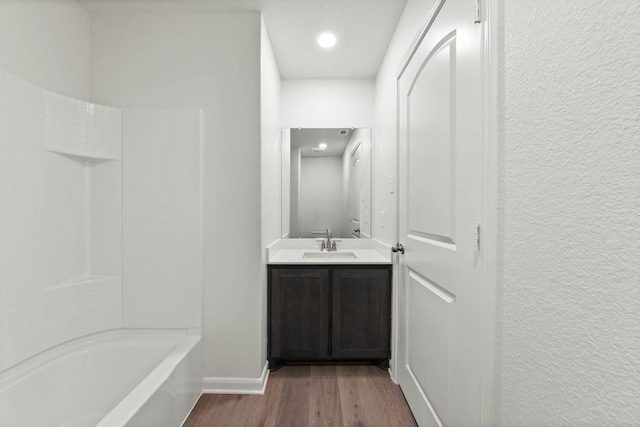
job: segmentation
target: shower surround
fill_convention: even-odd
[[[197,109],[123,109],[98,105],[55,93],[0,70],[0,376],[7,377],[15,367],[66,342],[103,331],[125,328],[177,328],[198,336],[202,328],[201,159],[204,113]]]

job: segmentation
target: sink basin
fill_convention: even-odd
[[[346,252],[342,251],[340,252],[306,252],[303,254],[303,258],[311,259],[315,258],[316,259],[355,259],[358,257],[352,252]]]

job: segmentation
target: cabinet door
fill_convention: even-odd
[[[327,269],[295,269],[273,268],[271,274],[271,295],[270,356],[275,359],[304,360],[324,358],[328,358],[329,318],[329,278]]]
[[[390,277],[388,269],[341,269],[333,269],[332,282],[332,357],[337,359],[364,358],[390,358]]]

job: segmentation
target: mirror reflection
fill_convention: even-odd
[[[282,129],[282,136],[282,238],[326,238],[326,228],[330,229],[334,238],[371,238],[371,130],[366,128],[345,128],[315,129]]]

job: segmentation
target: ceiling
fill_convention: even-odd
[[[104,11],[262,11],[267,29],[282,78],[374,78],[407,0],[76,0],[89,12]],[[325,50],[316,45],[315,38],[318,32],[324,29],[334,30],[338,35],[338,43],[333,49]]]
[[[399,0],[267,0],[263,7],[264,19],[282,78],[375,78],[406,1]],[[333,29],[338,35],[338,42],[334,48],[326,51],[315,44],[315,35],[322,29]]]
[[[291,129],[291,148],[300,148],[302,157],[325,157],[342,156],[349,140],[352,129],[348,129],[347,135],[339,135],[340,128],[330,129],[304,128],[306,129]],[[325,143],[327,146],[324,152],[314,152],[310,149],[318,147],[319,143]]]

